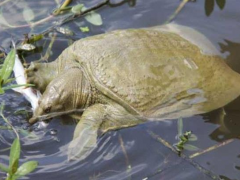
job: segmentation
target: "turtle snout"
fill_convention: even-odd
[[[40,116],[44,114],[44,113],[43,109],[39,106],[39,108],[38,106],[34,113],[33,117],[29,119],[29,123],[32,125],[36,123],[37,121],[38,123],[39,117]]]
[[[29,124],[31,125],[35,124],[38,120],[38,118],[34,116],[33,117],[29,119]]]

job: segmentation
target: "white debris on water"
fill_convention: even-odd
[[[13,90],[22,94],[26,99],[26,100],[30,102],[32,107],[32,110],[35,111],[35,110],[38,106],[38,102],[41,95],[42,94],[38,91],[36,90],[32,90],[34,89],[30,87],[26,87],[22,86],[23,87],[14,88]],[[16,83],[20,85],[21,84],[27,84],[27,81],[24,72],[24,68],[20,60],[18,55],[16,54],[14,67],[13,69],[14,75],[16,79]],[[47,127],[48,123],[41,121],[38,126],[39,129],[42,129]]]
[[[37,91],[36,94],[33,89],[30,87],[24,87],[25,86],[21,87],[15,88],[13,90],[18,92],[22,94],[31,104],[33,110],[35,110],[36,109],[38,105],[38,101],[39,99],[37,95]],[[26,78],[24,74],[24,68],[17,54],[16,54],[14,67],[13,69],[14,75],[16,79],[16,83],[20,85],[21,84],[27,84],[27,82]]]

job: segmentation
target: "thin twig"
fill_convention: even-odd
[[[73,20],[86,14],[92,11],[100,8],[108,4],[109,2],[109,0],[107,0],[105,1],[100,3],[95,6],[91,7],[92,8],[87,9],[81,13],[79,14],[73,14],[69,16],[55,25],[55,26],[49,28],[41,34],[45,35],[53,29],[57,26],[60,26],[68,22]],[[17,26],[15,26],[11,25],[10,27],[7,28],[20,28],[31,27],[31,28],[43,23],[44,23],[50,20],[54,17],[56,16],[52,15],[49,15],[49,16],[36,22],[34,22],[30,24],[25,24]],[[5,29],[7,29],[6,27]]]
[[[190,158],[194,158],[203,154],[211,151],[224,146],[234,141],[233,139],[228,139],[230,140],[227,140],[219,144],[217,144],[208,148],[193,154],[188,157]]]
[[[56,9],[53,13],[53,15],[58,15],[61,11],[61,9],[66,7],[73,1],[71,0],[65,0],[64,3],[59,7],[61,8]]]
[[[106,5],[110,2],[110,0],[106,0],[98,4],[97,5],[87,9],[79,14],[73,14],[68,17],[60,22],[59,25],[62,25],[77,18],[82,16],[90,12],[100,8]]]
[[[184,7],[186,4],[187,3],[191,0],[183,0],[172,15],[171,15],[165,23],[166,24],[171,22],[180,12]]]
[[[52,37],[47,49],[45,54],[42,58],[41,56],[41,59],[36,62],[43,61],[47,61],[48,62],[49,57],[51,53],[52,47],[56,39],[56,35],[55,33]]]
[[[74,113],[80,113],[84,112],[85,109],[75,109],[73,110],[66,111],[60,112],[55,112],[40,116],[39,116],[35,118],[39,121],[41,121],[55,117],[69,114]]]
[[[187,157],[187,156],[182,153],[182,154],[178,155],[192,165],[201,172],[210,177],[213,179],[218,180],[222,180],[219,177],[210,171],[206,169],[192,160],[192,159]],[[155,139],[173,151],[174,153],[178,154],[178,153],[173,146],[169,145],[171,144],[169,143],[162,138],[160,136],[149,130],[147,130],[148,134]]]

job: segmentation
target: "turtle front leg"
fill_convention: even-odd
[[[25,70],[26,78],[27,76],[27,83],[32,84],[34,84],[36,89],[40,90],[41,93],[43,93],[49,83],[58,75],[58,71],[56,62],[53,62],[49,63],[31,63],[31,64],[29,68]]]
[[[82,160],[86,158],[94,149],[97,145],[97,137],[110,130],[114,130],[126,127],[134,126],[140,123],[143,123],[144,121],[139,119],[125,110],[124,108],[116,104],[96,104],[91,106],[85,110],[78,123],[75,129],[73,139],[70,143],[68,149],[68,160]]]
[[[75,129],[73,139],[70,143],[68,149],[68,159],[71,160],[82,160],[86,158],[92,151],[96,146],[97,144],[97,138],[100,127],[105,118],[106,112],[107,114],[105,105],[100,104],[96,104],[86,109],[80,119]]]

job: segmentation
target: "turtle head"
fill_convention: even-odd
[[[85,107],[90,96],[90,88],[89,84],[83,74],[81,70],[77,68],[75,68],[59,76],[50,82],[42,96],[35,111],[33,117],[29,121],[30,124],[34,124],[41,119],[47,119],[64,114],[64,112],[82,108],[86,108]]]
[[[61,92],[64,89],[56,89],[54,85],[54,84],[51,86],[49,85],[53,83],[50,83],[46,90],[39,101],[38,100],[38,105],[34,112],[34,113],[33,117],[29,120],[29,123],[32,124],[36,123],[40,118],[41,116],[46,115],[45,119],[52,118],[49,116],[48,118],[47,114],[51,114],[53,112],[58,112],[63,110],[63,106],[62,103],[63,103],[65,98]]]

